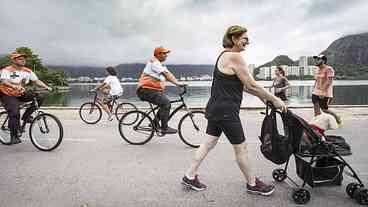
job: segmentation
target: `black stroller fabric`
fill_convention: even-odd
[[[345,163],[340,160],[333,157],[322,157],[314,162],[309,162],[299,155],[295,155],[296,169],[298,177],[305,181],[309,186],[313,187],[321,185],[341,185],[343,178],[343,174]]]
[[[293,153],[292,138],[288,136],[288,132],[283,135],[279,134],[277,126],[276,116],[280,116],[283,118],[285,117],[272,106],[271,109],[266,111],[266,116],[264,119],[262,124],[261,135],[259,138],[261,142],[260,150],[265,157],[269,160],[276,164],[282,164],[288,161],[289,157]]]
[[[315,131],[305,120],[289,111],[286,113],[281,113],[271,108],[271,112],[267,113],[262,126],[261,139],[261,151],[265,156],[268,159],[277,164],[287,161],[293,153],[295,157],[297,175],[309,185],[312,187],[320,185],[341,185],[343,178],[343,171],[346,163],[336,158],[337,155],[343,156],[352,154],[350,147],[342,136],[325,136],[325,142],[322,138],[322,135]],[[285,136],[279,135],[277,129],[277,124],[276,119],[277,113],[281,115],[284,126]]]

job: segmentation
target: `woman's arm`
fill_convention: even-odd
[[[246,91],[247,92],[258,97],[262,100],[267,100],[273,103],[275,107],[280,108],[284,111],[288,110],[287,109],[286,105],[278,98],[270,93],[257,83],[249,72],[247,65],[242,56],[239,54],[233,53],[235,54],[231,54],[231,67],[238,77],[241,80],[245,87]]]
[[[288,78],[283,77],[284,83],[285,86],[281,88],[281,91],[285,91],[287,89],[291,87],[291,86],[288,80],[286,79]]]

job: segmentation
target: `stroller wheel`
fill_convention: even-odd
[[[354,192],[361,187],[361,185],[357,183],[349,183],[346,188],[346,192],[349,196],[350,198],[354,198]]]
[[[359,204],[364,205],[368,204],[368,190],[362,187],[363,188],[357,188],[359,189],[355,190],[354,195],[353,195],[356,200]]]
[[[281,168],[273,170],[272,174],[272,178],[273,177],[275,181],[280,182],[284,181],[287,177],[287,174],[285,170],[283,169],[279,169]]]
[[[308,203],[311,197],[310,192],[308,190],[301,188],[294,190],[292,196],[293,200],[298,204],[304,204]]]

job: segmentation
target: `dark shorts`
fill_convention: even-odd
[[[207,134],[218,137],[224,132],[224,133],[228,139],[231,144],[240,144],[244,142],[245,138],[241,122],[239,121],[229,121],[226,120],[222,121],[208,121],[208,123],[206,131]]]
[[[312,97],[312,102],[315,106],[315,104],[319,104],[320,108],[325,110],[328,109],[328,105],[329,105],[332,99],[331,97],[325,97],[321,98],[318,96],[313,94]]]

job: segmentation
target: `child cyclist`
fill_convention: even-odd
[[[103,82],[95,88],[91,90],[94,91],[98,90],[102,92],[105,96],[103,100],[102,105],[103,109],[108,113],[108,119],[109,121],[113,120],[113,114],[111,110],[113,101],[115,98],[115,100],[122,96],[123,92],[123,89],[117,76],[117,73],[115,68],[110,66],[106,68],[106,72],[107,76]]]

